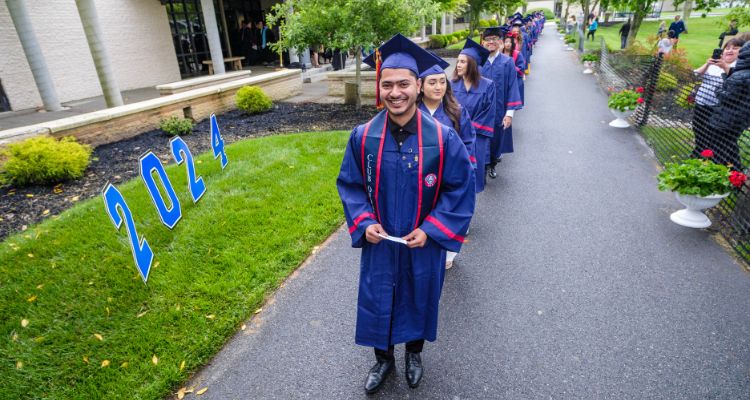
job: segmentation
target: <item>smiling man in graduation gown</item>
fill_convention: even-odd
[[[366,393],[373,393],[379,389],[394,367],[393,345],[406,342],[405,374],[409,387],[417,387],[424,372],[420,355],[425,340],[436,340],[439,302],[445,271],[446,250],[459,251],[474,210],[474,174],[465,145],[453,129],[434,120],[429,114],[418,110],[416,101],[420,86],[419,73],[442,60],[422,49],[402,35],[396,35],[363,61],[377,68],[379,98],[386,108],[367,123],[354,128],[348,143],[337,182],[353,247],[362,248],[355,340],[357,344],[375,348],[376,363],[367,374],[365,386]],[[383,237],[403,239],[404,244]]]

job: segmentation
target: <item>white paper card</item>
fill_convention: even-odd
[[[384,239],[399,243],[406,245],[407,243],[406,241],[400,238],[388,235],[379,234],[380,237]]]

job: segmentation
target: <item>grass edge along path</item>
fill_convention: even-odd
[[[116,233],[99,196],[79,204],[58,216],[0,242],[0,330],[3,340],[0,346],[0,399],[48,398],[53,399],[88,398],[114,398],[157,399],[168,395],[214,355],[239,327],[301,262],[344,221],[335,183],[348,135],[347,131],[276,136],[246,140],[226,147],[229,164],[224,171],[208,152],[196,157],[196,173],[202,176],[208,189],[197,205],[189,197],[184,165],[170,165],[166,169],[181,203],[183,217],[172,232],[162,224],[140,178],[118,186],[132,211],[139,237],[145,236],[156,257],[146,286],[135,268],[124,227]]]

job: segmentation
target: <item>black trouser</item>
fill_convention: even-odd
[[[405,344],[405,348],[406,352],[415,353],[421,353],[423,348],[424,342],[425,340],[421,339],[408,342]],[[374,347],[374,351],[377,358],[384,358],[393,359],[394,355],[394,346],[392,345],[386,350],[382,350]]]
[[[594,41],[595,31],[597,30],[589,30],[586,36],[587,40],[590,35],[592,41],[593,39]]]
[[[695,138],[695,146],[693,152],[693,156],[698,157],[703,150],[710,149],[714,151],[720,151],[719,146],[724,147],[722,143],[718,143],[717,133],[712,129],[709,122],[715,107],[712,106],[696,104],[692,123],[693,130]]]

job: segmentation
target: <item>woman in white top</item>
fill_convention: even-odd
[[[723,74],[727,74],[731,68],[735,66],[741,48],[744,43],[741,39],[733,38],[725,43],[721,57],[717,59],[709,58],[705,64],[694,71],[702,80],[695,97],[695,109],[692,123],[695,136],[695,147],[693,151],[693,156],[698,156],[704,149],[716,149],[718,139],[712,134],[713,130],[709,123],[710,119],[715,107],[719,103],[714,92],[723,85]]]
[[[667,38],[661,39],[658,43],[658,53],[662,53],[666,56],[670,53],[675,42],[675,32],[671,30],[667,33]]]

